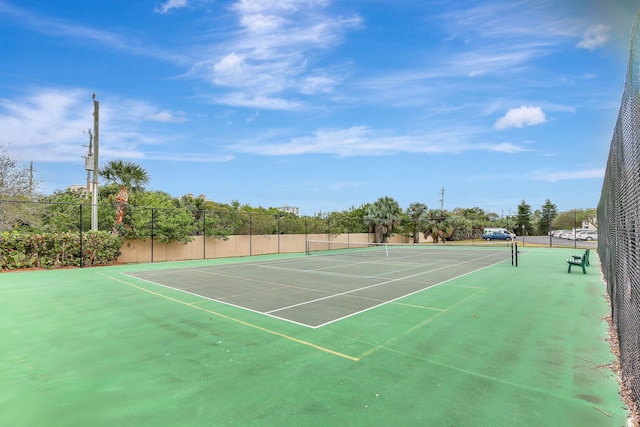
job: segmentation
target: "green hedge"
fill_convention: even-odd
[[[80,235],[76,232],[52,233],[31,233],[16,231],[0,232],[0,269],[5,270],[11,270],[27,268],[56,268],[81,265],[80,246]],[[82,266],[114,264],[117,260],[122,244],[120,237],[112,235],[112,233],[104,231],[84,232],[82,236]]]

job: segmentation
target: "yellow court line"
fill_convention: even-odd
[[[462,299],[456,303],[449,307],[441,311],[408,329],[396,336],[379,345],[374,347],[369,350],[358,356],[358,360],[362,359],[369,356],[379,350],[385,348],[389,344],[407,333],[411,332],[443,314],[481,293],[485,291],[485,288],[478,288],[478,291]]]
[[[344,354],[315,344],[275,331],[247,322],[210,310],[197,306],[197,303],[188,303],[172,297],[144,288],[114,277],[99,272],[98,274],[137,289],[169,300],[228,320],[286,339],[324,352],[330,354],[350,360],[359,362],[360,358]]]
[[[393,301],[391,304],[394,305],[404,306],[414,308],[429,310],[438,311],[445,311],[446,309],[424,306]]]
[[[450,285],[453,287],[465,288],[470,289],[474,289],[485,290],[486,288],[474,286],[462,285]]]

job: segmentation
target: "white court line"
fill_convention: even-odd
[[[134,279],[175,291],[180,292],[197,297],[236,308],[246,310],[258,314],[263,315],[280,320],[283,320],[303,327],[314,328],[313,326],[303,323],[273,315],[266,312],[235,304],[227,302],[223,300],[213,298],[197,293],[188,291],[184,289],[174,287],[135,276],[128,273],[122,272],[121,274]]]
[[[329,321],[315,326],[290,319],[273,314],[286,309],[305,305],[343,295],[418,276],[451,267],[454,267],[481,259],[489,258],[496,255],[496,252],[482,257],[476,257],[470,260],[447,265],[439,268],[391,280],[349,291],[336,294],[326,297],[316,299],[267,312],[205,296],[201,294],[174,287],[143,278],[124,272],[120,274],[155,285],[201,298],[219,303],[236,308],[247,310],[253,313],[260,314],[276,319],[312,329],[316,329],[356,315],[376,308],[420,292],[446,283],[453,280],[498,264],[508,260],[505,259],[432,285],[400,296],[395,298],[367,308]],[[241,264],[223,264],[215,267],[229,267],[238,266]],[[262,266],[267,263],[247,263],[241,265],[247,265]],[[206,269],[195,268],[194,270],[198,271],[207,272]],[[298,269],[291,269],[300,272],[305,271]],[[356,277],[366,278],[366,276],[358,276]],[[217,272],[217,275],[226,276]],[[265,283],[274,284],[271,281]],[[237,278],[237,276],[227,276]],[[362,264],[357,262],[355,265]],[[263,281],[256,281],[264,283]]]
[[[399,272],[403,272],[420,268],[424,268],[426,264],[412,264],[411,267],[388,271],[386,271],[376,275],[364,275],[326,271],[324,269],[336,268],[336,265],[320,269],[303,269],[263,264],[256,264],[257,267],[282,271],[287,271],[310,274],[326,275],[328,276],[347,277],[369,279],[374,279],[382,276]],[[358,266],[364,264],[370,264],[369,262],[367,263],[345,263],[339,267],[349,267]],[[432,264],[438,264],[442,262],[436,262]]]
[[[328,325],[374,309],[382,306],[399,300],[418,293],[423,291],[426,289],[430,289],[441,285],[465,276],[487,268],[497,264],[504,261],[500,261],[493,264],[479,268],[475,270],[456,276],[435,284],[423,289],[420,289],[384,302],[350,314],[337,318],[311,328],[315,329],[323,327]]]
[[[375,284],[327,296],[292,305],[267,312],[269,314],[305,305],[342,296],[383,285],[395,282],[408,279],[440,270],[457,266],[484,258],[482,257],[452,265],[448,265],[431,270],[425,271],[411,275],[388,280]],[[473,271],[477,271],[487,267],[483,267]],[[495,264],[506,261],[504,260],[495,263]]]
[[[334,269],[338,267],[348,267],[372,264],[379,264],[387,257],[368,259],[357,262],[346,253],[343,257],[336,255],[317,255],[310,258],[306,257],[292,260],[279,260],[262,262],[258,262],[252,265],[259,267],[266,268],[278,269],[295,272],[314,273],[321,273],[325,270]],[[412,265],[410,268],[396,270],[385,272],[375,276],[355,275],[344,273],[327,273],[339,275],[343,274],[348,277],[376,278],[381,275],[405,271],[417,268],[422,268],[430,263],[425,261],[432,261],[431,264],[452,263],[456,265],[468,262],[453,258],[443,258],[429,259],[428,253],[420,254],[416,253],[414,256],[394,259],[385,263],[389,265]],[[307,260],[312,261],[329,261],[330,265],[323,267],[311,269],[301,269],[290,267],[280,267],[281,264],[290,265],[297,263],[305,263]],[[472,257],[472,260],[487,258],[498,255],[504,256],[503,252],[494,251],[482,257],[478,257],[478,251],[470,251],[462,253],[465,258]],[[404,262],[412,259],[416,259],[420,261],[419,263],[411,262]],[[450,254],[460,255],[460,252],[451,252]]]

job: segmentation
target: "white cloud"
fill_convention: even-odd
[[[42,16],[25,9],[7,3],[0,0],[0,20],[9,18],[12,22],[20,25],[35,33],[62,38],[69,38],[90,45],[95,50],[99,44],[114,49],[123,50],[136,55],[154,57],[183,64],[186,60],[182,53],[170,53],[163,48],[159,48],[143,42],[123,31],[113,32],[88,26],[83,23],[79,23],[50,16]]]
[[[494,144],[480,145],[479,148],[484,148],[489,151],[492,151],[506,153],[515,153],[527,151],[532,151],[527,149],[522,146],[511,143],[496,143]]]
[[[310,53],[334,48],[341,43],[346,30],[360,25],[361,20],[359,16],[343,17],[332,16],[325,8],[329,5],[326,0],[238,0],[229,9],[236,14],[239,27],[226,41],[209,49],[210,56],[194,65],[192,73],[206,78],[222,90],[231,89],[237,93],[215,97],[214,102],[222,104],[256,107],[260,100],[283,100],[284,93],[307,95],[332,92],[335,86],[341,79],[330,70],[314,69]],[[296,101],[278,102],[277,108],[297,108],[303,103]]]
[[[554,182],[567,180],[596,179],[603,178],[605,173],[605,169],[590,169],[578,171],[562,171],[549,173],[544,171],[533,171],[533,180]]]
[[[332,77],[326,76],[309,76],[301,80],[300,85],[300,92],[304,94],[325,93],[329,93],[333,92],[333,88],[336,83],[336,79]]]
[[[278,13],[293,13],[303,8],[322,7],[326,6],[328,2],[327,0],[281,0],[277,1],[269,0],[239,0],[231,7],[234,9],[243,14],[254,14],[269,13],[273,12]]]
[[[303,104],[296,101],[290,101],[282,98],[248,94],[240,92],[234,92],[228,94],[216,97],[213,102],[229,106],[242,107],[259,108],[273,110],[292,110],[301,108]]]
[[[536,2],[519,1],[515,2],[476,2],[481,4],[469,7],[453,8],[439,16],[438,24],[443,26],[451,35],[448,41],[465,40],[467,44],[473,45],[482,39],[485,45],[489,42],[496,42],[507,41],[525,44],[538,43],[542,46],[567,37],[575,37],[579,23],[579,17],[568,18],[562,17],[563,13],[558,11],[559,7],[554,1]],[[538,3],[536,5],[526,3]]]
[[[577,47],[586,49],[590,50],[594,50],[608,42],[611,37],[610,32],[611,29],[608,25],[600,24],[591,27],[586,30],[581,41],[577,45]]]
[[[93,105],[90,91],[78,88],[62,89],[41,87],[21,96],[9,98],[0,98],[0,142],[11,146],[11,150],[17,159],[25,161],[54,162],[80,162],[87,149],[82,146],[89,143],[88,131],[93,129]],[[160,136],[155,128],[148,128],[148,122],[165,123],[185,122],[187,116],[182,112],[176,112],[160,109],[143,101],[111,98],[102,100],[98,99],[100,106],[100,157],[105,158],[144,158],[142,146],[157,145],[161,139],[172,139],[171,135],[166,133]]]
[[[245,83],[247,66],[244,55],[238,54],[236,52],[232,52],[222,57],[213,65],[214,77],[214,83],[225,86],[241,86]]]
[[[544,113],[540,107],[526,106],[522,106],[520,107],[511,109],[493,125],[495,129],[500,130],[513,127],[520,128],[526,126],[530,126],[542,124],[546,122],[546,118]]]
[[[279,30],[286,24],[286,20],[281,17],[273,15],[255,14],[241,15],[240,22],[243,27],[254,33],[271,33]]]
[[[321,129],[309,136],[295,137],[283,142],[269,142],[257,138],[229,146],[227,151],[248,153],[267,156],[318,154],[328,154],[342,157],[391,155],[401,153],[419,153],[423,154],[446,153],[452,153],[456,154],[467,151],[496,151],[506,153],[514,153],[529,150],[525,148],[511,143],[487,143],[475,144],[467,141],[468,135],[467,129],[441,130],[436,133],[421,136],[401,135],[391,135],[387,132],[369,128],[365,126],[355,126],[350,128],[338,129]]]
[[[545,49],[537,43],[526,42],[513,45],[502,46],[493,44],[483,49],[479,49],[454,55],[448,60],[446,73],[450,75],[464,75],[471,78],[475,78],[489,74],[493,75],[521,67],[544,55]]]
[[[154,160],[178,162],[212,163],[221,163],[230,161],[234,159],[234,155],[225,154],[207,153],[195,152],[191,153],[181,152],[178,153],[174,152],[157,152],[151,151],[149,152],[145,152],[144,158],[148,160]]]
[[[178,9],[183,8],[188,6],[188,0],[168,0],[161,5],[157,5],[153,10],[157,13],[165,14],[169,12],[173,9]]]
[[[37,33],[59,37],[71,37],[89,41],[90,42],[97,42],[115,48],[122,48],[126,43],[125,38],[117,34],[97,29],[81,24],[49,16],[44,17],[19,7],[0,1],[2,12],[0,18],[10,17],[15,22],[17,22]]]
[[[181,123],[187,121],[186,114],[181,111],[174,112],[166,110],[162,110],[144,101],[127,99],[115,99],[113,98],[108,101],[112,105],[117,105],[121,110],[126,112],[126,117],[115,117],[113,118],[119,121],[134,122],[143,122],[147,121],[169,123]]]
[[[20,160],[29,161],[50,161],[68,160],[74,157],[79,161],[83,153],[81,145],[88,143],[88,135],[82,135],[92,124],[92,107],[90,93],[79,89],[69,90],[42,89],[34,92],[20,99],[0,98],[0,141],[11,145],[13,154]]]
[[[160,122],[168,122],[179,123],[187,121],[186,117],[184,112],[179,112],[173,113],[169,111],[163,110],[164,111],[153,112],[147,116],[148,120]]]

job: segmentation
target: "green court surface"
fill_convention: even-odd
[[[260,312],[254,304],[248,309],[142,279],[219,266],[248,266],[256,261],[275,262],[302,259],[304,255],[275,256],[0,274],[0,426],[226,426],[624,426],[627,415],[611,365],[616,360],[607,343],[609,307],[595,252],[585,275],[579,267],[568,274],[566,259],[577,251],[569,249],[523,248],[517,269],[509,259],[431,284],[423,290],[413,291],[334,321],[308,325]],[[249,281],[274,283],[267,267],[260,277]],[[297,279],[308,289],[311,276],[298,275]],[[267,293],[263,287],[252,299],[261,299]],[[182,282],[195,280],[193,275],[184,274]],[[342,271],[345,283],[352,279]]]

